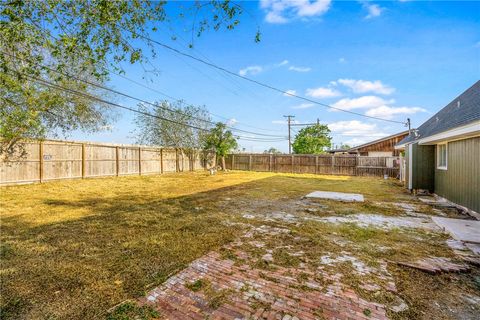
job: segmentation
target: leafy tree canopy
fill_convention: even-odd
[[[101,94],[92,85],[74,80],[71,76],[98,83],[107,82],[110,72],[123,73],[122,63],[135,63],[142,66],[150,62],[147,58],[156,56],[155,45],[149,40],[170,19],[179,17],[168,14],[163,1],[138,0],[134,1],[120,0],[115,1],[87,0],[66,1],[60,0],[9,0],[0,2],[0,154],[13,152],[18,141],[24,138],[43,138],[46,134],[55,135],[77,129],[89,131],[99,130],[115,118],[109,108],[90,98]],[[191,26],[192,36],[199,36],[209,28],[216,30],[223,28],[230,30],[236,27],[243,10],[239,5],[229,1],[199,1],[190,6],[181,6],[180,18],[190,14],[195,17]],[[258,32],[254,40],[259,41]]]
[[[344,144],[342,142],[338,149],[351,149],[351,146],[348,144]]]
[[[136,114],[135,118],[135,122],[137,129],[134,133],[138,143],[143,144],[154,145],[187,149],[202,149],[206,142],[206,138],[209,128],[211,119],[208,112],[205,107],[189,105],[182,106],[183,102],[170,103],[167,101],[162,101],[154,104],[153,111],[151,105],[139,104],[139,110],[157,116],[152,117],[142,113]],[[189,126],[179,124],[179,123],[188,124]]]
[[[330,130],[327,125],[318,124],[310,126],[301,129],[297,135],[296,135],[292,146],[294,153],[299,154],[320,154],[325,152],[325,150],[331,146],[331,137],[329,136]]]
[[[217,156],[221,158],[222,164],[222,168],[225,169],[225,156],[234,149],[238,147],[237,141],[231,131],[227,129],[225,123],[218,122],[215,127],[210,130],[206,137],[205,148],[207,150],[214,150]]]
[[[273,147],[270,147],[270,148],[264,151],[263,153],[266,154],[279,154],[283,153],[279,150]]]

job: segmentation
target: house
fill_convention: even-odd
[[[480,81],[477,82],[438,112],[396,145],[397,150],[405,150],[406,166],[406,186],[411,190],[423,189],[432,192],[457,204],[476,212],[480,212]]]
[[[400,150],[395,149],[395,145],[403,139],[408,136],[408,130],[402,132],[379,139],[357,146],[347,150],[347,153],[352,154],[356,154],[362,156],[384,157],[399,156]]]
[[[339,148],[341,149],[334,149],[326,150],[326,153],[333,155],[342,155],[349,154],[348,150],[350,149]]]

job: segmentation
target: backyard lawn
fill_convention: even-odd
[[[432,275],[394,263],[430,256],[456,259],[452,249],[445,244],[448,236],[433,227],[427,218],[431,215],[457,216],[450,210],[442,212],[418,201],[395,180],[339,176],[297,175],[233,171],[210,176],[204,172],[63,181],[0,188],[1,246],[1,319],[96,319],[161,318],[165,316],[158,305],[145,303],[145,298],[151,290],[186,268],[194,261],[214,252],[218,261],[229,261],[238,266],[246,265],[265,281],[275,283],[272,275],[281,270],[299,284],[291,290],[310,292],[317,290],[324,293],[332,281],[352,290],[356,297],[385,307],[386,317],[402,319],[474,318],[480,311],[480,272],[478,267],[472,267],[469,273],[451,273]],[[247,286],[228,290],[215,288],[215,279],[209,278],[184,283],[188,290],[205,297],[212,312],[248,290]],[[302,196],[316,190],[362,193],[367,201],[362,203],[304,200]],[[273,308],[260,297],[254,297],[256,305],[249,297],[249,308],[267,310]],[[319,308],[314,315],[317,319],[328,318],[328,311]],[[377,313],[365,307],[362,312],[366,318]],[[422,225],[411,226],[422,219]]]

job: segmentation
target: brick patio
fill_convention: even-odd
[[[256,259],[240,249],[244,240],[251,238],[251,233],[224,248],[232,251],[238,259],[222,257],[221,253],[212,252],[194,261],[185,269],[169,279],[162,285],[149,292],[139,303],[150,305],[159,311],[162,319],[286,319],[387,319],[385,306],[362,299],[350,288],[341,283],[342,274],[325,272],[321,267],[313,271],[307,268],[303,263],[294,268],[281,267],[272,263],[273,268],[268,270],[253,267],[251,262]],[[190,286],[199,280],[209,285],[209,290],[218,293],[222,296],[221,304],[212,305],[212,297],[202,289],[192,290]],[[263,242],[251,241],[248,243],[263,247]],[[267,261],[271,260],[268,254],[261,259]],[[275,230],[259,229],[263,232],[275,232]],[[391,284],[391,290],[395,290],[395,285]],[[300,282],[300,275],[304,276]]]

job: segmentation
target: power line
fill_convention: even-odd
[[[151,114],[146,112],[128,107],[123,106],[116,103],[87,94],[68,88],[55,84],[46,80],[24,74],[14,70],[12,70],[26,77],[31,79],[35,82],[49,87],[54,88],[93,100],[112,106],[128,110],[137,113],[156,118],[184,126],[203,131],[209,132],[208,129],[195,126],[185,123],[173,120],[159,116]],[[245,136],[235,135],[238,139],[251,141],[266,142],[272,142],[285,141],[285,139],[264,139]]]
[[[215,64],[181,51],[168,45],[145,36],[131,31],[126,29],[123,29],[129,32],[136,36],[144,39],[151,42],[182,55],[199,62],[222,71],[231,75],[245,80],[286,95],[290,96],[306,101],[328,108],[352,114],[359,116],[392,123],[405,124],[404,122],[380,118],[378,117],[370,116],[352,111],[339,108],[326,104],[301,96],[286,91],[272,86],[268,84],[243,76],[218,65]]]
[[[160,94],[179,103],[186,105],[186,101],[177,98],[163,92],[159,90],[146,85],[140,82],[127,77],[126,76],[119,73],[115,72],[112,71],[112,73],[126,80],[136,84],[139,86]],[[268,132],[284,132],[279,130],[266,129],[250,125],[238,121],[235,123],[238,123],[245,127],[247,127],[251,128]],[[228,118],[208,111],[209,114],[215,117],[217,117],[221,119],[229,121],[232,118]],[[226,78],[229,79],[231,78]]]
[[[13,70],[21,75],[31,79],[35,82],[48,87],[54,88],[80,96],[103,103],[111,106],[116,107],[127,110],[137,113],[156,118],[169,122],[181,125],[195,129],[205,131],[210,131],[208,129],[195,126],[185,123],[173,120],[146,112],[128,107],[100,98],[81,92],[55,84],[46,80],[24,74],[17,71]]]
[[[173,110],[169,108],[156,104],[150,102],[116,90],[107,87],[69,74],[53,69],[41,64],[35,64],[46,69],[63,75],[77,80],[102,89],[140,102],[172,112],[179,113],[188,117],[202,121],[210,124],[215,126],[215,122],[200,118],[190,115],[184,113],[178,110]],[[240,129],[231,127],[232,126],[226,126],[229,130],[236,131],[260,136],[271,137],[282,137],[280,136],[254,132]],[[14,58],[21,60],[24,60],[8,53],[1,51],[4,53]]]

